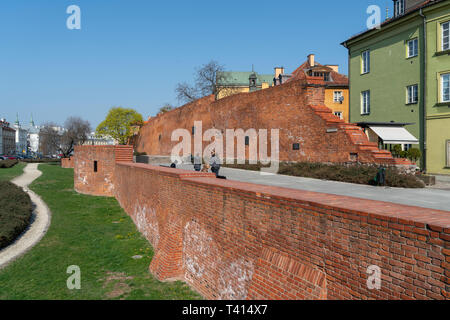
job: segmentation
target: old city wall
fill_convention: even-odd
[[[154,247],[155,253],[149,269],[159,280],[182,279],[208,299],[438,299],[449,299],[449,262],[450,218],[447,212],[360,199],[217,179],[210,174],[133,163],[129,160],[114,163],[113,186],[104,179],[105,171],[96,179],[90,163],[95,159],[107,159],[103,147],[79,147],[75,153],[75,183],[77,190],[85,193],[100,194],[99,190],[114,195],[140,231]],[[370,290],[367,285],[367,268],[374,265],[381,269],[381,288]],[[77,183],[85,180],[89,186]]]
[[[268,149],[270,154],[270,129],[279,129],[280,135],[279,141],[280,161],[336,162],[341,163],[355,161],[367,163],[385,163],[393,160],[389,152],[377,150],[376,144],[370,143],[361,129],[353,125],[347,124],[332,114],[331,110],[324,106],[324,88],[323,83],[308,83],[296,81],[287,84],[251,93],[238,94],[216,101],[213,96],[206,97],[184,106],[150,119],[141,129],[135,141],[136,151],[145,152],[149,155],[170,155],[173,148],[179,141],[171,141],[172,132],[177,129],[186,129],[190,134],[195,121],[202,121],[202,131],[212,128],[218,129],[225,135],[227,129],[267,129],[269,133]],[[292,150],[295,143],[300,144],[300,150]],[[204,149],[210,142],[203,142]],[[224,158],[228,156],[224,149]],[[194,153],[192,148],[189,153]]]
[[[102,196],[114,196],[114,187],[115,167],[116,163],[121,161],[132,162],[133,158],[132,154],[133,150],[132,146],[76,146],[74,153],[74,187],[77,192],[87,194]]]
[[[73,156],[68,157],[70,158],[62,158],[61,161],[61,167],[64,168],[74,168],[74,161]]]

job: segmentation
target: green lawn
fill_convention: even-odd
[[[0,180],[5,181],[9,181],[23,173],[23,170],[26,165],[25,163],[19,162],[18,164],[11,168],[0,168]]]
[[[52,211],[51,226],[44,238],[32,250],[0,272],[0,299],[197,299],[202,298],[182,282],[163,283],[158,281],[147,271],[153,254],[152,246],[138,232],[133,223],[114,198],[98,197],[77,194],[73,189],[73,169],[63,169],[56,165],[45,164],[38,167],[44,174],[31,185],[31,189],[41,196]],[[68,278],[67,267],[72,265],[80,266],[81,273],[81,290],[68,290],[66,283]],[[142,255],[142,259],[132,259],[136,255]]]

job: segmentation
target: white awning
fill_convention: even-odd
[[[384,144],[419,144],[418,138],[416,138],[403,127],[393,126],[368,126],[372,130],[383,140]]]

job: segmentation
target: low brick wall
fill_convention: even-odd
[[[62,158],[61,161],[61,167],[64,168],[74,168],[74,163],[72,155],[71,157],[67,158]]]
[[[115,195],[121,205],[132,218],[140,231],[151,243],[156,250],[149,270],[159,279],[183,279],[207,299],[444,299],[449,297],[449,258],[450,216],[448,212],[304,191],[215,179],[211,175],[141,164],[121,163],[116,166]],[[367,285],[367,268],[373,264],[381,268],[381,290],[370,290]]]

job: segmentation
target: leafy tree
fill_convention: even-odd
[[[421,151],[417,148],[412,148],[407,151],[407,155],[408,159],[409,159],[414,162],[418,162],[416,161],[422,156]]]
[[[118,107],[112,107],[109,111],[107,116],[105,120],[99,124],[95,132],[100,135],[108,135],[119,142],[119,144],[127,144],[128,138],[130,138],[133,134],[132,126],[137,123],[141,123],[143,120],[142,115],[133,109]]]
[[[171,105],[167,103],[162,107],[160,108],[158,114],[162,114],[172,110],[176,108]]]

